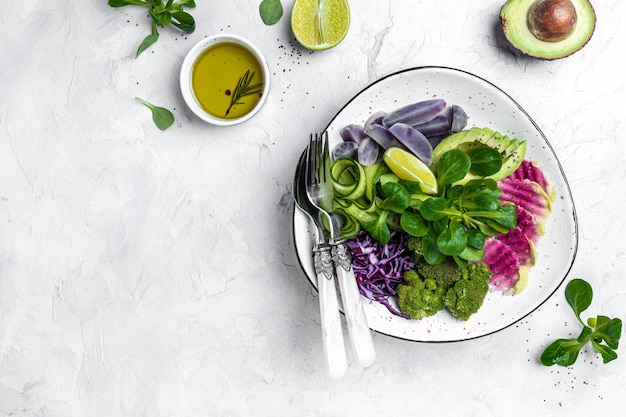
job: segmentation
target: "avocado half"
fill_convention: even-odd
[[[525,54],[540,59],[551,60],[566,57],[581,49],[590,39],[595,29],[596,21],[596,14],[589,0],[508,0],[500,10],[500,21],[504,34],[513,47]]]
[[[433,172],[437,172],[438,162],[443,154],[453,149],[459,149],[467,153],[479,147],[486,146],[490,147],[501,153],[503,165],[499,171],[486,177],[498,181],[508,176],[518,168],[524,159],[526,153],[527,145],[527,141],[520,141],[516,138],[510,138],[488,128],[471,127],[471,128],[452,134],[441,141],[433,150],[433,161],[430,167]],[[470,172],[461,180],[456,184],[464,184],[473,179],[480,178]]]

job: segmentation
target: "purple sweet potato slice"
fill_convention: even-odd
[[[354,142],[360,144],[361,140],[367,137],[362,126],[354,124],[350,124],[343,127],[339,132],[341,137],[343,141],[348,142]]]
[[[402,147],[401,143],[389,132],[387,128],[381,125],[377,124],[370,124],[364,127],[364,133],[372,139],[377,143],[385,150],[391,147]]]

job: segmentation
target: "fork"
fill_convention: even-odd
[[[332,205],[334,194],[330,176],[330,157],[328,133],[324,132],[323,136],[318,134],[311,134],[308,150],[308,156],[307,194],[311,202],[319,209],[320,223],[327,225],[330,236],[329,240],[334,265],[339,284],[342,302],[352,348],[356,359],[359,364],[366,367],[371,365],[375,359],[375,353],[370,330],[363,308],[362,302],[352,266],[350,253],[342,235],[336,216],[332,212]]]
[[[296,204],[313,222],[317,229],[316,243],[313,249],[314,268],[316,273],[324,354],[328,372],[332,378],[340,378],[347,372],[347,361],[340,315],[338,298],[336,288],[336,282],[333,269],[330,246],[327,241],[323,225],[319,221],[318,208],[312,204],[307,194],[308,150],[301,155],[295,172],[293,189]]]

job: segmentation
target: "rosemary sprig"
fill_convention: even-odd
[[[257,94],[261,94],[263,86],[263,82],[257,83],[250,86],[255,74],[254,70],[250,75],[250,70],[247,70],[241,78],[238,81],[237,85],[234,90],[231,97],[231,103],[226,111],[225,116],[227,116],[234,105],[241,104],[244,102],[238,101],[243,97],[248,95]]]

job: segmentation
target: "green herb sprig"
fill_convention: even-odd
[[[565,292],[565,299],[571,307],[578,321],[583,327],[582,331],[576,339],[557,339],[546,348],[540,358],[541,363],[546,366],[558,365],[566,367],[573,365],[576,361],[582,348],[590,341],[594,351],[602,356],[604,364],[614,360],[619,356],[615,351],[618,347],[622,329],[622,321],[618,318],[611,318],[602,315],[588,318],[586,325],[579,315],[588,308],[592,302],[593,294],[591,285],[583,279],[577,278],[570,281],[566,287]]]
[[[153,120],[155,124],[159,129],[164,130],[168,128],[172,125],[174,121],[174,117],[172,113],[167,109],[162,107],[156,106],[139,97],[135,97],[135,101],[136,100],[144,105],[151,110]]]
[[[165,3],[161,0],[108,0],[109,6],[113,7],[136,6],[148,8],[148,13],[152,20],[151,33],[144,38],[137,51],[135,57],[137,57],[152,45],[158,41],[159,35],[157,27],[162,26],[172,25],[187,33],[192,33],[195,29],[195,21],[192,15],[183,10],[184,7],[196,7],[195,0],[179,0],[177,1],[169,0]]]
[[[239,100],[245,96],[256,94],[261,94],[263,87],[263,82],[256,83],[251,85],[255,72],[250,73],[250,70],[247,70],[244,74],[239,80],[231,96],[231,102],[225,113],[225,116],[228,116],[233,106],[244,103]]]
[[[344,208],[345,213],[358,220],[360,224],[375,240],[384,245],[390,240],[390,229],[400,229],[413,236],[421,237],[425,260],[432,264],[441,263],[445,257],[450,256],[461,266],[465,266],[471,261],[483,259],[484,251],[484,244],[486,237],[506,232],[516,226],[516,207],[512,204],[501,204],[499,200],[500,191],[495,180],[481,177],[486,177],[499,171],[502,165],[502,158],[499,152],[490,148],[485,148],[480,152],[467,154],[460,150],[451,150],[442,155],[440,159],[437,174],[438,195],[429,195],[424,193],[417,182],[394,179],[389,181],[384,164],[380,174],[375,181],[375,203],[377,211],[363,210],[355,205]],[[463,184],[456,184],[470,172],[478,177]]]
[[[419,213],[429,226],[428,231],[422,238],[425,259],[431,263],[437,263],[447,256],[452,256],[459,264],[464,265],[469,261],[482,259],[484,252],[483,248],[486,237],[506,232],[516,226],[516,207],[512,204],[501,204],[499,197],[501,192],[495,180],[487,178],[477,178],[462,185],[455,183],[466,177],[471,172],[485,177],[500,171],[502,159],[498,151],[490,148],[482,148],[492,156],[486,159],[483,154],[466,153],[457,149],[446,152],[440,159],[437,173],[438,195],[428,199],[419,204]]]

